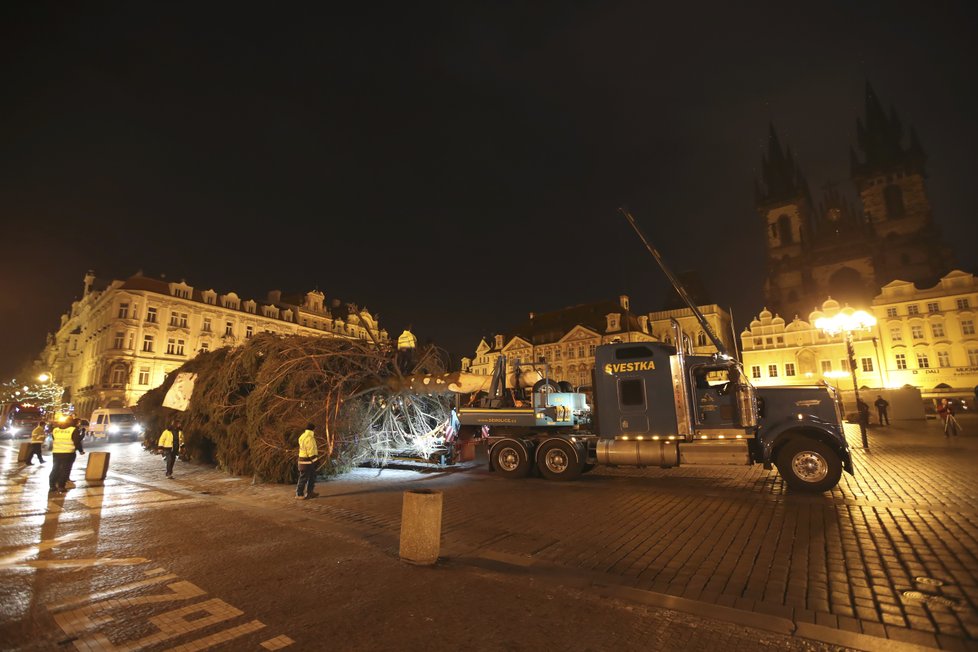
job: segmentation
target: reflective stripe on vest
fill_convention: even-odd
[[[52,453],[71,453],[75,451],[75,444],[73,441],[72,436],[75,429],[74,426],[54,428],[52,435],[53,442],[52,447]]]

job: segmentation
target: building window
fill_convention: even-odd
[[[167,343],[166,352],[169,355],[174,355],[176,351],[176,341],[174,338],[170,338]]]
[[[757,379],[761,379],[761,367],[758,365],[752,365],[751,370],[752,378]]]
[[[849,364],[848,359],[841,359],[840,362],[840,366],[841,370],[848,372],[850,370],[849,368]]]
[[[209,342],[203,340],[200,344],[200,349],[198,349],[202,352],[205,352],[209,351]]]
[[[862,357],[860,363],[861,361],[861,368],[863,372],[874,372],[874,367],[872,358],[868,357]]]
[[[225,336],[233,336],[233,322],[229,321],[226,324],[225,332]]]
[[[588,346],[588,354],[591,358],[595,356],[596,349],[596,345],[595,344],[591,344],[589,345]]]
[[[143,343],[142,350],[145,352],[153,352],[154,348],[154,335],[145,334],[143,339]]]
[[[902,328],[898,326],[895,326],[890,329],[890,333],[891,341],[895,342],[902,341]]]
[[[148,385],[150,376],[150,367],[140,367],[138,375],[138,385]]]
[[[249,339],[253,337],[254,331],[253,326],[250,325],[246,327],[246,331],[245,335],[246,339]]]
[[[962,334],[967,335],[975,335],[975,329],[973,320],[968,319],[966,320],[962,320],[961,323]]]
[[[561,360],[561,354],[562,356],[561,348],[557,347],[554,351],[554,360]]]
[[[936,313],[940,312],[939,307],[939,302],[928,302],[927,305],[927,309],[929,313]]]
[[[923,353],[917,353],[916,355],[918,367],[924,369],[929,368],[929,360],[927,354]]]
[[[821,366],[821,370],[823,374],[828,373],[832,371],[832,364],[830,360],[822,360],[820,362]]]
[[[907,306],[907,311],[908,315],[918,315],[919,313],[919,306],[916,304],[911,304]]]
[[[893,317],[897,317],[897,308],[895,307],[887,307],[886,310],[886,316],[891,318]]]
[[[907,369],[906,354],[900,353],[895,355],[896,367],[897,369],[902,370]]]
[[[176,354],[181,356],[185,355],[185,339],[178,339],[177,341]]]
[[[958,298],[956,302],[957,309],[961,310],[965,310],[970,308],[970,303],[968,298]]]
[[[157,323],[158,319],[157,307],[147,307],[146,322],[149,323]]]
[[[754,338],[753,342],[754,346],[761,346],[762,344],[762,338]],[[666,341],[668,341],[668,334],[666,337]]]
[[[127,346],[126,348],[130,350],[134,349],[135,335],[135,333],[131,332],[128,335],[128,341]]]
[[[188,314],[185,312],[179,313],[178,326],[184,328],[188,328]]]
[[[795,377],[796,373],[795,363],[785,363],[785,377]]]
[[[973,367],[978,366],[978,348],[971,348],[967,350],[968,360],[968,364]]]
[[[773,339],[772,337],[768,337],[766,338],[765,339],[765,344],[771,346],[773,346]]]
[[[124,385],[126,382],[126,368],[121,366],[117,366],[112,369],[110,380],[111,385]]]
[[[923,327],[920,325],[912,325],[910,327],[912,339],[918,340],[919,339],[923,339],[924,335],[923,331]]]
[[[775,364],[768,364],[768,373],[769,377],[774,378],[778,377],[778,366]]]
[[[945,332],[943,324],[939,323],[933,323],[932,326],[933,337],[945,337]]]
[[[208,333],[212,332],[212,322],[210,317],[203,317],[202,331]]]
[[[122,349],[124,345],[125,332],[116,332],[114,338],[114,343],[113,348],[118,349]]]
[[[707,342],[707,338],[705,333],[701,331],[697,335],[697,346],[701,347],[706,346]]]
[[[782,336],[778,336],[776,339],[777,344],[779,345],[783,345],[784,343],[784,337]]]
[[[118,318],[123,319],[127,319],[129,312],[129,303],[120,303],[118,313]]]
[[[947,351],[940,351],[937,353],[938,359],[938,367],[950,367],[949,354]]]

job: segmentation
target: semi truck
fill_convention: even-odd
[[[489,388],[471,405],[455,406],[461,428],[469,428],[486,448],[490,469],[507,478],[523,478],[534,472],[549,480],[572,480],[600,465],[668,468],[683,465],[762,465],[767,469],[776,468],[790,489],[808,492],[827,492],[839,483],[842,471],[854,474],[850,451],[843,429],[839,397],[835,389],[827,385],[754,388],[748,380],[739,361],[730,356],[710,325],[627,211],[622,211],[716,348],[713,355],[692,355],[690,341],[677,320],[671,320],[673,345],[657,341],[608,343],[596,347],[591,397],[549,377],[546,362],[530,362],[534,368],[542,367],[542,378],[531,387],[507,387],[507,360],[502,354],[497,358]]]

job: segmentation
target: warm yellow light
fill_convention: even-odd
[[[41,373],[37,378],[38,381],[43,383],[47,382],[51,378],[49,374],[47,373]]]
[[[815,327],[832,335],[860,330],[870,330],[877,323],[874,316],[862,310],[854,311],[850,308],[845,308],[831,317],[821,317],[815,321]]]

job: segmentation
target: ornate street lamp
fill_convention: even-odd
[[[852,337],[852,331],[870,331],[876,324],[875,317],[863,310],[855,311],[847,306],[831,317],[820,317],[815,322],[815,327],[832,336],[844,334],[849,367],[852,379],[862,443],[862,447],[868,450],[869,447],[865,422],[863,418],[863,413],[859,410],[860,400],[858,384],[856,376],[855,358]]]

